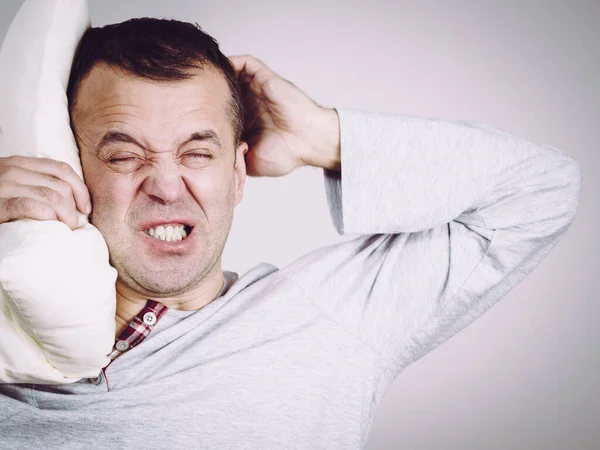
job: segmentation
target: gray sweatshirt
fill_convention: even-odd
[[[99,379],[85,379],[70,385],[0,385],[0,449],[106,449],[121,448],[186,449],[352,449],[364,447],[377,406],[387,387],[404,368],[461,330],[503,297],[553,249],[574,218],[579,200],[581,177],[577,163],[558,150],[534,144],[503,131],[476,124],[340,110],[342,156],[341,172],[325,172],[325,186],[334,224],[340,233],[357,234],[353,239],[314,251],[280,269],[263,263],[240,277],[226,272],[227,288],[223,295],[194,313],[169,310],[145,341],[117,358]]]

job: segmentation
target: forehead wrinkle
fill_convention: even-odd
[[[176,116],[163,124],[164,126],[172,123],[185,125],[182,127],[176,127],[174,133],[176,137],[175,146],[178,148],[187,143],[195,140],[213,142],[218,148],[222,148],[223,143],[220,136],[218,124],[211,115],[207,113],[208,109],[193,105],[191,109]],[[186,121],[187,116],[193,116],[192,120]]]
[[[139,119],[142,117],[134,111],[136,109],[135,105],[128,105],[132,108],[127,111],[123,111],[119,105],[114,105],[103,108],[101,108],[95,111],[90,108],[88,111],[83,111],[78,115],[80,119],[75,122],[80,122],[81,125],[93,128],[98,125],[109,125],[122,123],[126,124],[129,117]]]
[[[123,116],[129,116],[131,115],[119,112],[105,116],[101,122],[103,127],[107,129],[98,138],[99,140],[96,146],[97,151],[112,145],[124,144],[128,143],[136,145],[146,152],[155,154],[175,151],[183,145],[194,140],[214,142],[220,149],[221,145],[218,133],[208,123],[204,126],[196,124],[193,128],[185,127],[191,131],[180,130],[175,129],[159,142],[156,137],[148,136],[144,130],[130,124],[124,120],[118,120]],[[168,127],[173,123],[181,123],[174,119],[158,125],[154,128]],[[115,134],[116,138],[111,138],[110,134]],[[108,135],[108,141],[104,142]],[[122,139],[117,135],[121,135]]]
[[[96,109],[102,109],[106,107],[101,106],[106,103],[113,103],[108,107],[117,107],[121,106],[128,107],[136,107],[135,104],[130,103],[130,99],[117,89],[101,89],[97,86],[93,86],[88,89],[92,91],[87,93],[87,101],[94,101],[81,109],[84,111],[93,111]],[[79,94],[75,106],[81,106],[82,100],[81,95],[86,91],[82,90]]]
[[[101,127],[105,131],[121,131],[129,135],[141,144],[145,150],[154,153],[174,150],[189,140],[194,133],[204,134],[211,129],[220,140],[229,136],[220,136],[220,132],[226,132],[230,117],[229,105],[231,100],[230,89],[225,89],[222,96],[219,88],[210,91],[193,89],[188,85],[187,89],[192,89],[192,95],[185,96],[171,95],[171,87],[179,89],[180,83],[155,83],[160,87],[169,87],[161,90],[162,94],[154,99],[145,95],[138,97],[146,91],[137,91],[137,79],[134,83],[111,82],[110,78],[98,78],[98,84],[90,86],[92,91],[88,91],[86,108],[87,124],[91,127]],[[204,83],[206,74],[210,80],[213,73],[203,73],[196,76],[196,83]],[[219,78],[219,87],[226,88],[226,81]],[[130,90],[130,83],[135,89]],[[109,82],[108,87],[103,81]],[[156,138],[164,141],[159,143]]]
[[[122,124],[127,125],[126,119],[132,117],[138,118],[134,115],[119,111],[120,112],[115,112],[101,115],[97,119],[100,123],[104,125],[111,124]]]

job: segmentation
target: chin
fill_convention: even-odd
[[[128,251],[120,254],[121,258],[116,258],[114,266],[127,284],[143,295],[164,297],[183,293],[192,290],[198,285],[211,273],[219,259],[219,253],[213,248],[209,248],[196,240],[194,248],[184,254],[166,254],[158,255],[146,246],[142,245],[129,246]]]
[[[185,292],[194,288],[197,283],[197,280],[170,280],[168,281],[164,280],[134,280],[136,285],[140,286],[145,291],[144,294],[160,296],[167,296],[176,295]]]
[[[171,261],[165,261],[160,264],[152,264],[153,268],[146,264],[125,264],[117,268],[118,272],[126,275],[127,283],[142,295],[153,295],[160,296],[175,295],[193,289],[203,278],[204,269],[197,264],[194,268],[189,263],[182,261],[175,262]]]

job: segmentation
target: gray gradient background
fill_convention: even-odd
[[[600,1],[521,0],[493,1],[306,1],[302,2],[252,1],[90,1],[93,25],[101,25],[137,16],[171,17],[198,22],[219,40],[226,54],[250,53],[259,57],[323,105],[484,122],[565,151],[580,163],[584,177],[578,217],[561,243],[535,271],[481,319],[406,370],[388,390],[377,411],[367,449],[600,449],[600,330],[600,247],[592,232],[599,225],[600,59]],[[334,231],[326,207],[321,172],[306,167],[282,179],[250,179],[225,252],[225,267],[242,273],[261,260],[283,265],[310,249],[342,239]],[[21,0],[0,0],[0,37],[4,34]]]

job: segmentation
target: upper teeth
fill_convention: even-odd
[[[179,241],[185,238],[187,234],[185,230],[185,226],[180,224],[171,224],[167,225],[160,225],[155,228],[148,228],[147,233],[155,238],[167,241]]]

